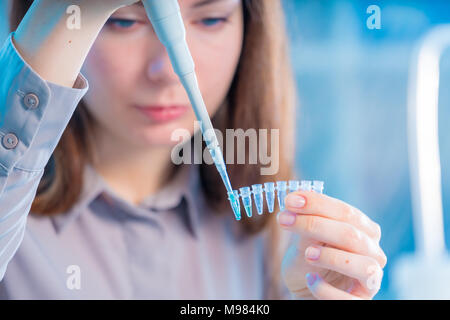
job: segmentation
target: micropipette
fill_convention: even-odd
[[[233,211],[237,220],[240,220],[240,208],[239,201],[231,186],[222,153],[213,127],[200,91],[195,71],[195,65],[186,40],[186,31],[181,14],[181,11],[177,0],[142,0],[144,6],[157,36],[161,43],[165,46],[172,64],[174,71],[178,76],[187,93],[196,116],[200,123],[200,128],[215,165],[225,185]]]

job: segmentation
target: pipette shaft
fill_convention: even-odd
[[[174,70],[184,87],[188,95],[194,111],[197,118],[200,122],[200,128],[209,151],[230,197],[233,198],[233,190],[230,183],[222,153],[212,124],[200,91],[195,71],[195,65],[187,44],[186,37],[186,31],[181,14],[180,8],[177,0],[143,0],[144,6],[155,31],[160,41],[166,48]]]

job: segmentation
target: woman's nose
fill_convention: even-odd
[[[149,76],[152,77],[156,74],[157,74],[162,71],[162,70],[164,66],[164,61],[160,58],[152,62],[149,67]]]
[[[154,84],[165,84],[165,85],[169,84],[178,83],[178,78],[173,69],[169,58],[167,54],[168,53],[164,53],[152,58],[149,62],[147,69],[147,78]]]

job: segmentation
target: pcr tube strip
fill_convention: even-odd
[[[241,198],[247,216],[252,218],[252,193],[258,215],[262,215],[264,211],[264,193],[266,197],[267,210],[271,213],[274,211],[275,197],[277,197],[279,206],[282,212],[285,208],[285,198],[287,194],[298,190],[307,191],[312,191],[320,193],[323,193],[324,185],[324,181],[312,181],[304,180],[300,181],[296,180],[287,181],[268,182],[263,184],[256,184],[249,187],[243,187],[238,190],[233,190],[233,197],[228,194],[228,198],[232,203],[232,207],[236,220],[241,220],[241,212],[239,198]]]

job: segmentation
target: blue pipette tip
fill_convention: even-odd
[[[237,190],[232,191],[234,192],[228,192],[228,199],[230,202],[233,212],[237,221],[241,220],[241,215],[239,199],[239,194]]]

